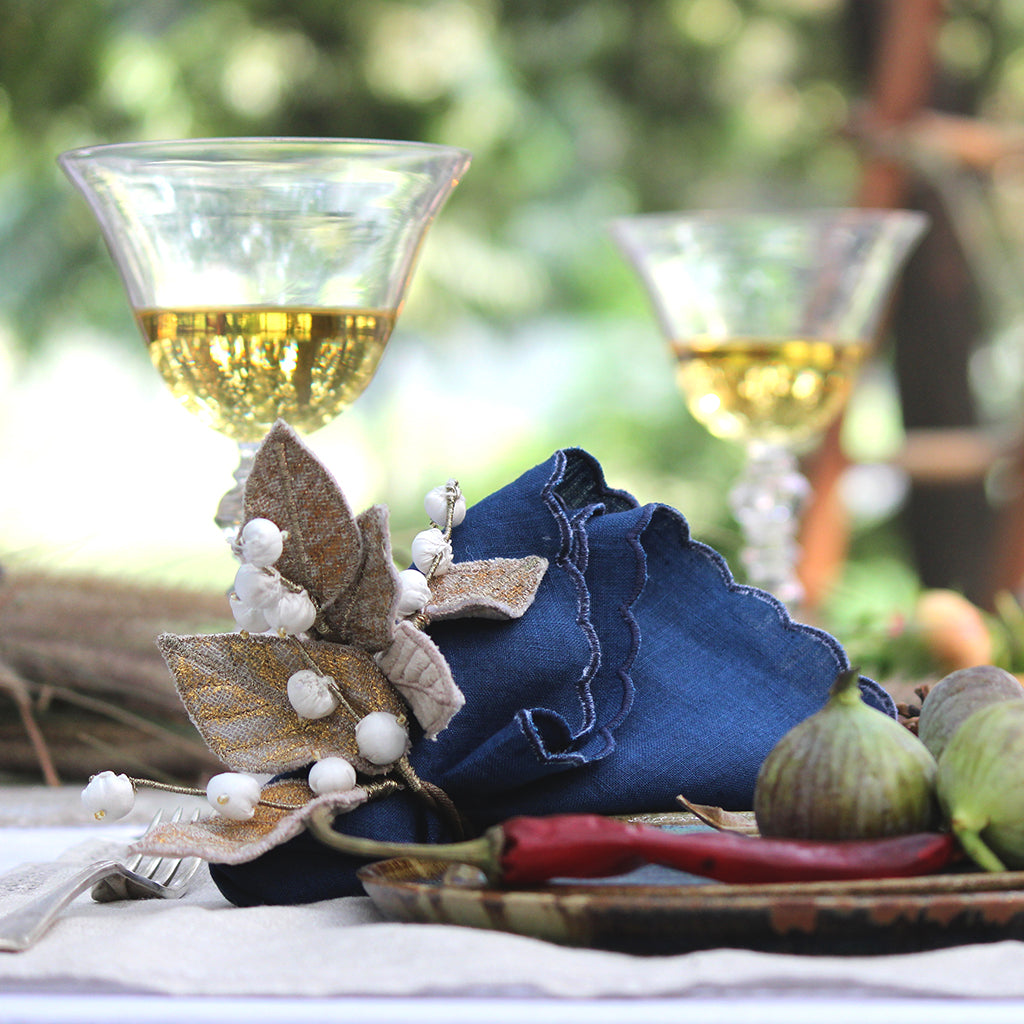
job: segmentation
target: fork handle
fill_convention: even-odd
[[[110,860],[91,864],[72,875],[63,882],[0,919],[0,952],[19,952],[28,949],[41,937],[63,909],[78,896],[99,880],[121,870],[121,865],[116,861]]]

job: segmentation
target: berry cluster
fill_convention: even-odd
[[[400,592],[397,613],[400,618],[408,618],[422,613],[430,598],[429,580],[448,571],[453,563],[453,553],[450,537],[452,528],[462,523],[466,513],[466,503],[456,480],[450,478],[446,484],[432,489],[425,497],[424,506],[432,526],[416,535],[410,548],[414,567],[399,572]]]
[[[317,609],[307,592],[284,578],[274,567],[283,550],[288,534],[267,518],[255,518],[245,524],[231,548],[242,563],[236,574],[229,603],[238,628],[249,633],[269,632],[281,636],[299,635],[310,629],[316,619]]]
[[[299,640],[315,623],[318,610],[305,589],[284,577],[275,567],[289,535],[267,518],[254,518],[243,525],[231,547],[241,563],[228,600],[238,629],[242,634],[261,633]],[[354,733],[358,754],[373,765],[386,766],[401,760],[409,748],[409,734],[403,722],[389,711],[373,711],[359,718],[353,711],[333,676],[321,673],[307,656],[310,667],[295,671],[287,680],[286,695],[300,722],[322,719],[340,710],[356,719]],[[452,564],[451,530],[465,518],[466,503],[455,479],[429,492],[423,503],[432,525],[413,539],[412,556],[415,567],[398,572],[400,587],[395,615],[401,619],[422,615],[430,600],[429,580],[448,571]],[[81,800],[97,821],[117,820],[133,809],[136,784],[158,785],[106,770],[92,777],[83,791]],[[255,777],[239,772],[223,772],[211,778],[206,789],[207,800],[220,816],[239,821],[251,820],[261,800],[261,785]],[[325,756],[310,767],[308,783],[315,795],[346,792],[357,787],[357,769],[342,756]]]

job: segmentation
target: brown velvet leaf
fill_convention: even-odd
[[[456,562],[447,572],[430,580],[431,601],[425,610],[431,620],[442,620],[470,616],[498,619],[509,619],[521,617],[532,603],[548,566],[547,560],[537,555],[523,558],[497,558],[478,561]]]
[[[354,583],[322,610],[322,620],[329,636],[370,651],[381,651],[391,643],[399,592],[399,578],[392,558],[387,506],[378,505],[361,512],[356,521],[360,533],[363,559]]]
[[[336,481],[285,422],[279,420],[265,437],[255,457],[245,490],[245,521],[262,516],[289,533],[276,567],[285,578],[305,588],[319,608],[328,605],[352,586],[363,561],[360,532],[347,501]]]
[[[215,756],[237,771],[277,773],[332,755],[344,757],[362,772],[376,774],[388,770],[359,756],[353,731],[358,719],[373,710],[385,710],[403,718],[405,710],[401,700],[368,653],[353,647],[316,641],[300,643],[297,639],[229,633],[187,636],[164,634],[156,641],[175,680],[180,697],[194,724]],[[332,676],[345,695],[348,706],[340,705],[332,714],[317,720],[300,719],[287,698],[287,680],[295,671],[314,667],[320,674]]]

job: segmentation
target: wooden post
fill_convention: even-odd
[[[943,0],[887,0],[868,106],[862,122],[867,135],[877,138],[896,133],[921,113],[927,102],[934,72],[934,51],[936,35],[943,16]],[[813,486],[810,501],[803,517],[800,538],[802,553],[798,572],[805,591],[805,608],[814,613],[835,581],[848,554],[849,528],[839,491],[840,480],[849,463],[840,444],[842,417],[832,425],[814,456],[808,460],[805,470]],[[907,169],[895,156],[876,152],[868,154],[856,203],[859,207],[894,208],[902,203],[907,183]]]

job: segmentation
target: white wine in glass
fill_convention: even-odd
[[[398,316],[427,229],[470,163],[469,153],[449,146],[355,139],[235,138],[113,144],[62,153],[59,163],[90,204],[121,277],[154,365],[174,395],[206,424],[239,442],[240,457],[235,486],[223,499],[215,520],[229,536],[238,524],[245,477],[260,439],[279,417],[306,434],[330,422],[361,394],[372,378]]]
[[[330,422],[360,395],[373,376],[392,331],[396,315],[387,311],[279,308],[244,308],[225,310],[195,309],[143,309],[135,312],[155,368],[182,404],[218,431],[241,442],[256,442],[279,417],[302,433],[310,433]]]
[[[809,485],[798,469],[797,455],[815,445],[846,404],[860,369],[873,348],[879,320],[901,266],[928,223],[925,215],[906,211],[835,209],[772,213],[718,212],[655,214],[619,218],[610,225],[613,237],[644,283],[674,358],[677,382],[694,417],[717,436],[745,445],[747,466],[729,499],[743,536],[741,559],[748,582],[768,591],[792,608],[799,608],[803,593],[796,574],[798,513]]]
[[[862,364],[872,347],[867,341],[760,337],[720,339],[699,336],[670,342],[676,361],[676,379],[692,414],[715,436],[742,442],[760,441],[800,447],[820,436],[845,405]]]

